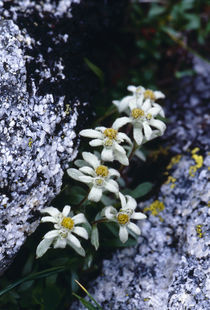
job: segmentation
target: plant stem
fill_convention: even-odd
[[[135,140],[130,154],[129,155],[129,159],[128,157],[129,161],[132,159],[132,158],[134,154],[138,147],[138,146],[136,142]]]
[[[92,225],[100,223],[107,222],[109,220],[105,219],[99,219],[101,220],[97,220],[91,223]]]
[[[175,43],[179,45],[184,49],[196,56],[202,59],[208,63],[210,63],[209,60],[204,57],[192,48],[187,45],[184,41],[173,34],[169,31],[165,29],[162,29],[162,31],[168,35]]]
[[[69,185],[65,185],[61,191],[58,193],[60,194],[64,191],[65,191],[68,186]]]
[[[87,200],[87,199],[90,191],[89,189],[85,197],[81,200],[79,204],[75,206],[78,208]]]
[[[135,152],[138,147],[137,143],[134,141],[133,146],[130,153],[128,158],[129,160],[130,161],[133,156]],[[123,170],[128,166],[121,165],[120,169],[119,170],[120,174],[122,175]]]

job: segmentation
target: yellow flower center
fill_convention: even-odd
[[[128,223],[129,219],[129,218],[128,214],[123,213],[119,213],[117,216],[118,223],[122,225],[124,225]]]
[[[138,108],[134,108],[131,112],[131,114],[134,119],[138,119],[140,117],[144,116],[144,114],[145,114],[143,110]]]
[[[112,128],[108,128],[104,130],[104,135],[110,139],[115,139],[117,135],[118,131]]]
[[[103,185],[104,182],[103,179],[98,178],[98,179],[95,180],[96,185],[100,186]]]
[[[68,228],[66,229],[72,230],[72,229],[74,226],[74,222],[72,218],[68,217],[64,217],[61,223],[61,224],[64,228]]]
[[[103,177],[107,177],[108,176],[108,172],[109,172],[107,167],[103,165],[101,165],[97,167],[96,170],[95,169],[97,175]]]
[[[155,100],[156,99],[155,95],[153,91],[149,89],[145,90],[144,94],[144,98],[147,99]]]
[[[149,112],[146,117],[148,119],[146,120],[151,120],[152,116]]]
[[[109,138],[108,137],[105,141],[104,145],[107,146],[112,146],[113,144],[113,139]]]

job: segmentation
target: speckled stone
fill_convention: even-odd
[[[157,196],[139,205],[139,209],[147,214],[148,219],[139,223],[142,233],[138,240],[138,246],[117,251],[110,260],[104,260],[101,275],[86,286],[89,291],[101,305],[104,310],[147,310],[151,309],[158,310],[206,310],[210,308],[209,246],[210,242],[209,225],[209,208],[210,186],[208,182],[210,161],[208,150],[209,139],[208,135],[209,117],[207,110],[206,101],[209,90],[209,82],[208,65],[195,59],[194,70],[198,69],[196,79],[189,78],[182,80],[177,86],[179,99],[168,102],[168,116],[171,120],[165,138],[172,151],[176,151],[171,162],[165,172],[169,178],[161,187]],[[73,310],[84,309],[82,305],[76,302],[69,308]],[[191,106],[193,101],[197,108]]]
[[[68,167],[68,163],[76,157],[77,143],[75,129],[77,124],[79,101],[75,99],[75,102],[66,101],[65,95],[56,96],[53,92],[46,90],[40,93],[40,86],[47,82],[56,84],[65,79],[64,68],[61,58],[48,66],[41,52],[35,58],[29,54],[41,44],[27,33],[27,29],[20,29],[16,23],[19,13],[28,10],[33,10],[35,5],[37,10],[45,12],[55,10],[58,18],[64,14],[71,18],[71,1],[59,1],[56,8],[49,1],[43,2],[39,5],[32,1],[14,1],[9,9],[6,2],[0,0],[0,172],[0,274],[7,268],[25,240],[36,228],[39,223],[39,216],[38,211],[51,201],[59,192],[61,188],[64,169]],[[40,63],[33,69],[36,73],[36,78],[28,71],[28,67]],[[58,42],[67,40],[64,34],[59,36],[53,39]]]
[[[37,210],[39,210],[59,192],[62,184],[63,170],[67,163],[75,157],[75,148],[73,142],[76,135],[73,129],[76,125],[77,121],[77,113],[75,105],[67,120],[65,110],[64,97],[61,97],[56,101],[52,94],[47,94],[43,96],[38,96],[35,84],[33,84],[32,94],[28,94],[26,82],[27,77],[26,64],[26,57],[23,52],[24,46],[27,42],[28,37],[22,35],[18,27],[12,20],[8,21],[0,21],[0,94],[1,98],[0,111],[0,217],[0,272],[4,269],[10,260],[19,249],[25,239],[25,236],[33,232],[38,224],[37,220],[33,219]],[[62,123],[61,129],[57,130],[58,126]]]

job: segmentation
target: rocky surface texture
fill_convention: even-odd
[[[142,233],[135,248],[127,248],[114,254],[111,260],[104,260],[101,275],[87,286],[89,291],[101,305],[103,309],[121,310],[147,310],[151,309],[176,310],[205,310],[210,308],[209,249],[210,238],[209,233],[209,198],[210,188],[208,181],[210,158],[208,151],[208,128],[210,121],[207,112],[208,107],[207,103],[210,93],[209,87],[210,83],[209,74],[210,67],[194,58],[194,68],[197,72],[195,78],[190,77],[184,78],[175,90],[177,98],[171,92],[171,100],[167,104],[168,117],[171,119],[165,139],[174,154],[165,172],[167,180],[161,187],[157,195],[151,200],[141,203],[139,208],[148,215],[148,219],[140,223]],[[76,303],[70,309],[85,309]]]
[[[119,7],[105,5],[105,1],[99,1],[93,6],[92,1],[65,0],[47,1],[13,0],[15,1],[0,1],[0,147],[0,274],[7,268],[22,245],[26,237],[34,231],[39,223],[39,210],[50,203],[61,188],[64,171],[70,161],[75,157],[77,144],[76,133],[82,126],[84,119],[84,112],[92,94],[97,86],[96,79],[84,62],[84,56],[94,61],[94,55],[100,55],[102,62],[105,53],[99,51],[104,49],[104,37],[117,23],[119,11]],[[109,12],[109,16],[105,13]]]
[[[9,259],[16,253],[25,239],[24,235],[32,232],[38,223],[33,223],[33,215],[57,194],[61,188],[62,182],[63,170],[61,165],[65,162],[66,164],[74,158],[74,153],[73,140],[76,135],[73,129],[76,125],[77,119],[77,113],[75,106],[71,113],[71,117],[66,118],[64,99],[63,95],[55,102],[53,94],[47,94],[43,96],[38,96],[35,84],[33,84],[32,97],[27,91],[27,87],[26,83],[27,75],[21,40],[23,40],[18,27],[11,21],[0,21],[0,44],[1,48],[0,57],[1,68],[0,71],[1,77],[0,86],[1,103],[0,112],[1,117],[0,126],[0,133],[1,137],[0,146],[0,151],[1,155],[0,166],[1,173],[0,180],[0,187],[1,191],[0,202],[0,242],[1,246],[0,257],[0,271],[8,262],[5,256]],[[61,128],[57,129],[62,122]]]

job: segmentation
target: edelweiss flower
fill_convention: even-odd
[[[71,178],[87,184],[90,186],[90,191],[87,199],[97,202],[101,199],[103,191],[107,190],[113,193],[118,194],[119,190],[119,187],[117,182],[111,179],[111,177],[115,176],[119,177],[120,175],[118,171],[114,169],[105,166],[101,164],[100,160],[93,154],[89,152],[83,152],[82,154],[83,158],[87,164],[87,166],[84,166],[78,169],[71,168],[67,170],[67,172]]]
[[[150,99],[153,103],[154,101],[160,99],[165,98],[165,95],[160,91],[153,91],[149,89],[145,89],[144,87],[140,86],[136,87],[132,85],[128,86],[127,89],[133,93],[133,95],[139,98],[141,96],[145,99]]]
[[[79,255],[85,256],[85,252],[81,245],[80,241],[72,234],[75,234],[83,238],[88,239],[88,234],[85,228],[77,226],[76,225],[87,222],[85,218],[84,214],[80,213],[72,217],[69,216],[71,208],[70,206],[66,205],[61,213],[58,209],[52,207],[48,207],[40,211],[43,213],[47,213],[51,216],[46,216],[41,219],[41,222],[49,222],[54,223],[54,228],[56,229],[50,231],[44,235],[43,240],[39,244],[37,248],[36,253],[37,258],[41,257],[50,247],[52,244],[54,248],[65,248],[67,244],[71,246]]]
[[[161,106],[157,104],[153,108],[150,100],[143,101],[142,97],[135,102],[129,103],[130,113],[129,117],[122,117],[117,119],[113,124],[114,128],[118,129],[128,123],[133,123],[133,133],[134,139],[138,145],[139,145],[145,142],[163,134],[167,126],[161,121],[154,118],[158,115],[164,114]],[[151,127],[155,128],[157,129],[152,129]]]
[[[107,207],[106,206],[102,212],[104,214],[106,218],[119,224],[119,236],[120,240],[124,243],[128,240],[128,235],[130,230],[131,231],[137,235],[140,235],[141,232],[138,226],[130,221],[132,219],[140,220],[141,219],[145,219],[146,217],[143,213],[134,211],[137,205],[135,199],[130,196],[127,195],[125,196],[120,193],[119,194],[120,198],[122,207],[119,212],[112,206]]]
[[[96,130],[90,129],[88,129],[80,131],[80,135],[81,135],[85,137],[94,138],[93,140],[88,143],[93,147],[98,146],[103,146],[103,149],[101,155],[102,160],[107,161],[111,161],[116,160],[120,162],[120,163],[124,165],[128,165],[129,163],[128,158],[127,158],[125,149],[121,146],[119,145],[125,140],[127,143],[132,144],[131,140],[130,139],[125,133],[119,132],[113,127],[111,128],[102,127],[98,127],[94,129]]]
[[[135,96],[127,96],[125,97],[121,100],[113,100],[112,102],[117,108],[119,112],[119,113],[123,112],[127,110],[130,102],[138,100],[137,99],[137,97]]]
[[[162,98],[165,98],[165,95],[160,91],[153,91],[149,89],[145,89],[144,87],[140,86],[136,87],[131,85],[126,88],[133,93],[133,95],[124,97],[122,100],[114,100],[113,103],[117,108],[120,113],[127,110],[129,105],[129,104],[136,103],[139,99],[142,100],[150,100],[153,106],[155,107],[156,105],[155,101]],[[163,115],[159,114],[164,117],[164,113]]]

